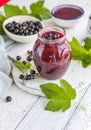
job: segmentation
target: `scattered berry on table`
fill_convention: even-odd
[[[27,62],[27,61],[23,60],[22,62],[25,66]]]
[[[20,61],[18,60],[21,60],[21,56],[17,56],[16,59],[16,60]]]
[[[36,74],[35,70],[30,70],[30,74]]]
[[[12,98],[11,96],[7,96],[6,98],[6,102],[9,102],[13,99]]]
[[[25,78],[25,80],[30,80],[31,79],[31,75],[26,75]]]
[[[19,75],[19,79],[26,80],[28,80],[35,79],[36,71],[32,69]],[[22,57],[18,55],[19,56],[16,56],[17,61],[21,60],[21,61],[19,61],[25,65],[27,65],[27,63],[32,61],[33,59],[32,51],[30,50],[29,49],[26,53],[26,57],[24,57],[28,60],[26,62],[25,58],[24,60],[22,60],[21,59]]]
[[[32,61],[33,60],[33,56],[30,54],[31,55],[27,56],[27,61]]]
[[[19,77],[20,79],[24,79],[24,75],[22,74],[20,74]]]

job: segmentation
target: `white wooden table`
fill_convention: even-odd
[[[72,107],[67,111],[64,113],[60,111],[55,113],[47,111],[44,110],[44,106],[46,105],[47,101],[48,100],[44,98],[39,96],[35,96],[31,94],[29,94],[19,89],[14,83],[8,92],[5,96],[9,95],[13,98],[11,102],[7,103],[2,100],[0,100],[0,130],[91,130],[91,76],[91,66],[85,69],[84,70],[80,64],[79,66],[77,62],[72,61],[72,62],[71,66],[70,66],[74,73],[74,77],[70,80],[70,74],[68,80],[73,83],[73,84],[78,83],[75,87],[77,91],[77,101],[84,106],[86,106],[86,111],[82,110],[80,107],[76,106],[72,102]],[[67,3],[79,5],[84,8],[85,12],[82,22],[78,24],[75,28],[69,29],[66,30],[68,40],[72,40],[70,39],[74,36],[79,39],[77,40],[83,41],[81,40],[85,37],[86,29],[88,21],[88,17],[91,12],[91,0],[78,0],[80,1],[74,0],[45,0],[45,6],[49,8],[50,10],[55,6],[59,4],[65,4]],[[16,4],[21,6],[25,5],[29,10],[29,5],[36,0],[13,0],[9,3]],[[17,50],[17,53],[23,49],[27,49],[29,48],[29,44],[22,44],[24,45],[18,44],[20,45],[14,44],[17,45],[15,46],[12,51],[9,47],[8,50],[9,54],[14,54],[14,50],[16,52]],[[49,21],[44,22],[46,26],[56,26],[53,22],[52,20],[47,20]],[[75,75],[75,71],[76,73],[78,75]]]

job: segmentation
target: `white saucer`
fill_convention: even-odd
[[[53,84],[53,82],[58,84],[59,82],[59,80],[51,81],[53,80],[49,81],[51,80],[47,80],[43,78],[38,74],[36,75],[35,79],[27,80],[23,80],[18,78],[21,73],[21,71],[15,66],[13,66],[13,70],[12,73],[14,81],[18,87],[27,92],[32,94],[37,95],[44,96],[44,95],[41,90],[40,87],[41,84],[46,84],[44,83],[52,82]]]
[[[83,87],[85,83],[89,82],[91,79],[91,73],[89,73],[89,70],[91,70],[91,66],[88,67],[84,69],[81,64],[80,62],[75,61],[71,61],[71,63],[68,69],[68,70],[62,78],[63,79],[67,80],[72,86],[74,88],[75,88],[79,89]],[[36,78],[31,80],[24,80],[24,81],[20,79],[19,80],[19,75],[22,73],[17,67],[13,65],[13,68],[12,73],[14,81],[18,87],[27,92],[31,94],[42,96],[44,96],[44,95],[41,90],[40,87],[41,84],[49,83],[50,82],[59,84],[60,83],[60,79],[56,80],[47,80],[41,77],[39,76],[41,75],[36,75]],[[21,57],[25,57],[24,51],[23,53],[19,54],[23,56]],[[86,74],[87,72],[87,76]]]

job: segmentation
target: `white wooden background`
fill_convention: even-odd
[[[5,96],[9,95],[12,96],[13,100],[8,103],[4,102],[1,98],[0,103],[0,130],[91,130],[91,125],[90,127],[91,121],[91,96],[90,98],[91,92],[91,86],[90,81],[91,73],[90,75],[91,67],[89,67],[83,71],[81,66],[74,62],[73,64],[76,72],[77,71],[78,71],[79,79],[77,79],[78,75],[74,75],[73,79],[74,79],[79,82],[78,86],[76,86],[77,94],[77,98],[76,100],[86,107],[86,111],[83,111],[80,107],[76,106],[72,102],[72,107],[67,111],[63,114],[61,111],[53,113],[54,112],[49,112],[44,110],[44,106],[46,105],[47,101],[48,100],[42,97],[32,95],[25,92],[20,89],[14,84],[12,86],[8,92]],[[91,0],[78,0],[80,1],[74,0],[45,0],[45,6],[49,8],[50,10],[55,6],[59,4],[65,4],[67,3],[79,5],[84,8],[85,12],[85,14],[82,21],[74,28],[70,29],[66,29],[68,41],[69,40],[74,36],[81,40],[85,37],[86,29],[88,21],[88,17],[91,12]],[[17,5],[23,6],[24,4],[29,10],[29,5],[36,0],[12,0],[10,3]],[[8,53],[14,55],[17,50],[17,54],[20,50],[28,49],[29,48],[29,44],[24,45],[18,44],[20,45],[15,44],[16,46]],[[48,26],[56,26],[53,22],[52,20],[44,21],[44,23]]]

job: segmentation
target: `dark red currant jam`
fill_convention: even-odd
[[[47,79],[52,80],[58,79],[61,78],[66,71],[68,67],[71,60],[71,49],[69,44],[65,37],[65,31],[62,29],[48,28],[44,28],[46,29],[43,29],[39,32],[37,41],[36,42],[33,49],[33,56],[35,65],[37,69],[41,76]]]
[[[82,12],[79,10],[75,8],[67,7],[63,7],[65,8],[59,8],[55,11],[54,11],[53,15],[58,18],[67,19],[71,19],[76,18],[82,15]]]

